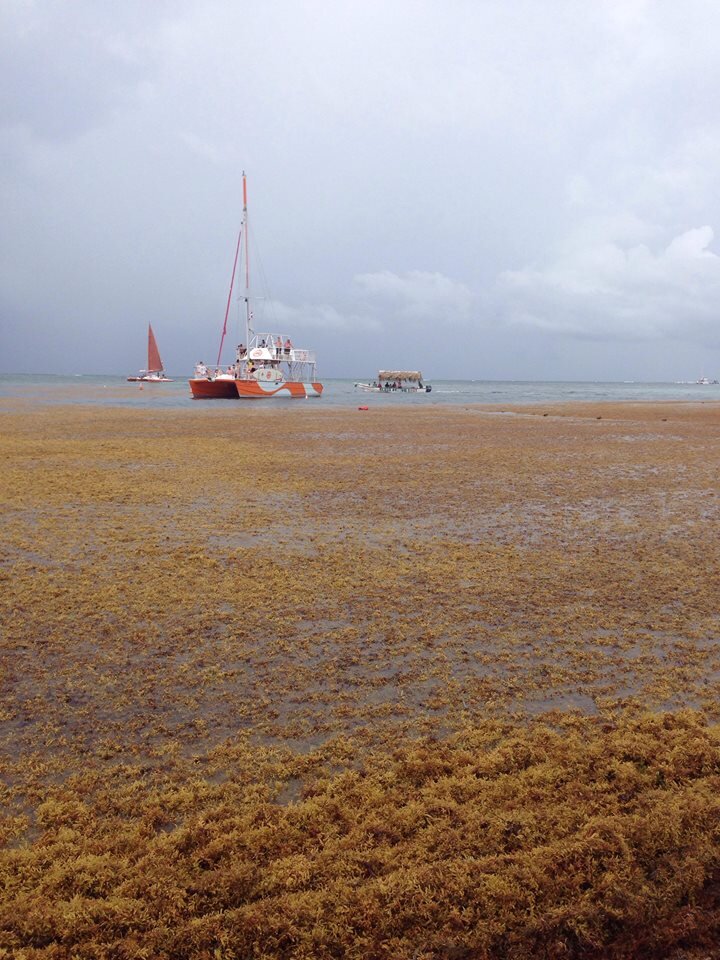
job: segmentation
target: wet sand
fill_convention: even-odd
[[[648,716],[694,711],[694,723],[715,725],[720,701],[720,495],[720,405],[687,403],[352,410],[238,408],[194,414],[73,407],[37,408],[15,403],[0,413],[3,460],[2,616],[2,792],[5,838],[12,849],[43,842],[47,803],[95,802],[114,777],[120,794],[139,782],[138,809],[153,791],[196,791],[183,816],[199,815],[202,791],[228,783],[254,783],[265,802],[292,809],[328,778],[419,742],[448,743],[472,729],[482,745],[580,722],[589,737]],[[272,952],[268,939],[257,956],[311,956],[292,944]],[[355,933],[344,945],[348,955],[363,956]],[[396,956],[422,956],[398,941]],[[168,831],[182,819],[167,815]]]

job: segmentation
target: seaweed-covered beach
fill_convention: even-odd
[[[2,460],[0,780],[3,850],[0,863],[0,958],[390,958],[394,959],[720,957],[720,490],[720,404],[656,403],[345,410],[309,406],[196,411],[24,405],[18,401],[0,412]]]

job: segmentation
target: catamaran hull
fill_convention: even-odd
[[[300,398],[317,397],[321,396],[323,389],[323,383],[317,383],[295,381],[271,382],[265,382],[254,380],[236,380],[235,384],[237,391],[237,396],[241,399],[261,399],[271,397]]]
[[[236,381],[231,379],[223,380],[190,379],[189,382],[193,398],[198,399],[237,399]]]
[[[300,398],[317,397],[321,396],[323,389],[323,384],[297,381],[267,382],[252,380],[220,380],[190,379],[189,383],[194,399],[263,399],[271,397]]]

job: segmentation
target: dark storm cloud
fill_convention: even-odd
[[[0,113],[4,127],[23,126],[34,136],[54,140],[71,140],[100,124],[109,122],[116,111],[131,105],[138,84],[151,75],[157,67],[152,49],[147,42],[171,5],[161,2],[148,3],[128,2],[114,4],[77,0],[54,2],[14,2],[10,0],[0,14]]]
[[[4,228],[0,240],[0,360],[4,369],[42,369],[51,344],[54,369],[126,372],[137,367],[148,320],[153,322],[171,370],[185,371],[216,342],[222,322],[240,209],[240,171],[248,169],[253,233],[263,259],[252,264],[258,309],[318,347],[324,373],[354,376],[386,363],[412,363],[437,376],[628,377],[649,369],[673,379],[692,372],[675,369],[679,361],[720,370],[716,316],[720,316],[717,228],[720,217],[719,127],[711,95],[720,80],[715,41],[720,15],[710,0],[605,0],[593,6],[558,0],[551,13],[531,0],[435,3],[431,0],[309,0],[137,2],[10,0],[0,9],[0,197]]]

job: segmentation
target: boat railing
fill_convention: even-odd
[[[253,359],[282,360],[301,363],[316,363],[316,352],[303,348],[295,347],[289,337],[270,332],[254,334],[244,354],[250,356],[253,350],[267,351],[264,356],[259,355]]]
[[[315,351],[297,348],[291,349],[289,358],[292,362],[309,363],[316,363],[316,356]]]

